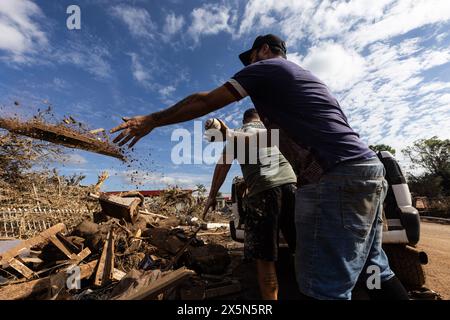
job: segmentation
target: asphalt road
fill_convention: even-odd
[[[437,223],[421,222],[421,238],[417,249],[427,252],[429,260],[428,264],[424,266],[426,274],[426,286],[430,289],[440,294],[443,299],[450,300],[450,225],[439,224]]]

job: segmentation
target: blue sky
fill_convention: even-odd
[[[339,100],[353,127],[369,144],[384,143],[392,145],[399,150],[416,139],[436,136],[450,139],[450,0],[319,1],[315,0],[291,1],[284,0],[264,1],[191,1],[39,0],[0,0],[0,103],[3,107],[0,115],[16,112],[30,115],[49,101],[58,116],[70,115],[93,128],[112,128],[121,122],[120,117],[149,113],[166,107],[194,92],[210,90],[222,84],[242,67],[236,55],[249,47],[257,34],[276,33],[287,40],[289,59],[312,71],[327,83]],[[194,129],[193,122],[158,129],[138,143],[132,154],[138,161],[127,164],[102,156],[80,151],[69,152],[64,163],[53,163],[64,174],[79,172],[88,175],[84,183],[94,183],[102,170],[108,170],[111,175],[104,189],[159,188],[171,183],[189,187],[201,182],[209,187],[214,165],[174,165],[171,160],[171,149],[178,143],[170,139],[174,128]],[[250,100],[246,99],[213,114],[223,119],[233,128],[239,125],[242,111],[251,106]],[[66,9],[71,3],[81,7],[81,30],[68,30],[66,26]],[[232,177],[241,174],[237,164],[232,170],[222,191],[228,193]],[[14,101],[20,101],[20,107],[13,107]]]

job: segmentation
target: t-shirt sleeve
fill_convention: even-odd
[[[263,63],[259,62],[250,65],[244,68],[233,76],[232,78],[225,83],[225,86],[232,92],[235,97],[239,100],[248,96],[253,96],[257,94],[257,92],[263,89],[264,81],[267,77],[267,68],[265,68]]]

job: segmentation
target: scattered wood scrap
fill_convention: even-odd
[[[27,240],[23,241],[19,244],[13,248],[5,252],[0,255],[0,264],[2,268],[6,268],[10,265],[10,261],[20,254],[25,250],[26,250],[43,243],[49,241],[51,236],[55,235],[56,233],[61,232],[66,229],[64,223],[59,223],[46,230],[42,232],[37,236]]]
[[[77,263],[82,262],[91,252],[87,247],[78,254],[72,252],[62,243],[60,239],[64,239],[63,242],[70,243],[63,236],[58,233],[66,229],[65,224],[60,223],[42,232],[37,236],[22,242],[13,248],[0,255],[0,264],[2,268],[11,267],[28,279],[36,278],[37,274],[26,266],[23,262],[25,262],[18,256],[26,250],[30,250],[31,248],[49,241],[51,242],[70,259]]]
[[[23,264],[20,260],[20,259],[13,258],[9,260],[9,266],[10,266],[23,275],[25,278],[30,279],[31,279],[38,276],[31,270]]]
[[[74,260],[79,262],[86,258],[91,252],[88,247],[86,248],[78,254],[75,254],[70,251],[60,240],[60,238],[64,239],[64,237],[59,234],[55,234],[57,235],[53,235],[49,238],[52,243],[66,255],[69,259]],[[65,240],[67,244],[68,242],[69,241]]]
[[[0,274],[3,282],[0,286],[0,299],[72,299],[91,299],[134,300],[157,299],[216,299],[240,292],[240,283],[228,278],[225,282],[224,275],[231,275],[229,251],[223,246],[197,238],[199,231],[208,225],[198,218],[188,219],[194,217],[193,211],[185,211],[176,216],[165,210],[147,205],[151,200],[134,191],[111,196],[104,194],[98,195],[91,193],[91,198],[96,198],[101,209],[72,228],[61,223],[45,230],[33,238],[20,242],[15,241],[8,245],[0,255]],[[206,231],[212,235],[221,234],[224,229]],[[216,228],[225,226],[217,222],[211,226]],[[79,281],[78,270],[81,270],[81,278],[85,281]],[[152,214],[149,211],[160,212],[165,214]],[[190,283],[194,284],[190,290]]]
[[[63,279],[66,280],[71,275],[67,272],[67,268],[59,273],[51,276],[39,279],[17,284],[8,285],[0,288],[0,300],[15,300],[24,299],[32,295],[38,294],[46,291],[50,290],[52,286],[52,282],[55,282],[55,278],[63,276]],[[93,274],[97,260],[95,260],[80,266],[80,280],[88,278]]]
[[[156,297],[163,292],[175,286],[181,282],[194,275],[195,275],[195,272],[184,267],[171,272],[155,281],[148,286],[130,295],[122,296],[116,300],[149,300]]]
[[[71,148],[80,149],[113,157],[124,160],[124,155],[118,147],[105,141],[100,140],[96,137],[89,133],[83,134],[63,125],[48,124],[36,119],[26,122],[21,122],[15,119],[10,119],[0,118],[0,127],[14,133],[37,139],[43,140]]]

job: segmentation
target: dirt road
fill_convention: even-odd
[[[425,267],[426,277],[427,277],[426,284],[427,287],[439,293],[443,299],[450,300],[450,225],[436,224],[438,223],[421,222],[421,239],[419,243],[418,249],[424,251],[428,254],[429,262]]]

